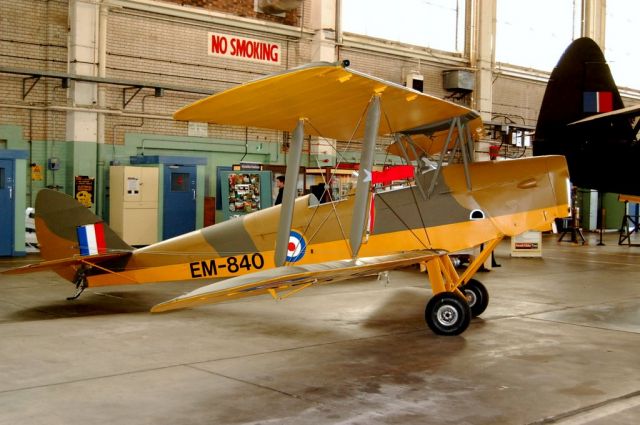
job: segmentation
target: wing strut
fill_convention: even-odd
[[[364,228],[366,221],[367,208],[369,204],[370,186],[370,180],[367,176],[372,170],[376,140],[376,136],[378,132],[380,120],[380,94],[375,94],[372,99],[366,116],[364,137],[363,142],[363,150],[360,163],[352,220],[350,235],[350,243],[353,257],[356,257],[362,243]]]
[[[453,134],[453,130],[459,117],[455,117],[452,121],[449,128],[445,143],[443,145],[438,162],[436,169],[426,196],[430,197],[435,189],[438,179],[448,147],[451,140]]]
[[[469,163],[472,159],[471,157],[471,153],[468,148],[469,146],[466,142],[467,131],[463,131],[463,126],[461,122],[460,118],[457,118],[456,127],[457,125],[458,135],[456,143],[456,148],[459,145],[462,155],[466,182],[468,191],[472,189],[470,176],[469,169]],[[465,122],[464,129],[469,129]]]
[[[466,183],[468,191],[472,189],[470,174],[469,165],[473,160],[473,141],[467,122],[463,122],[460,117],[454,117],[451,121],[445,143],[444,143],[438,159],[438,163],[427,193],[427,197],[430,197],[435,189],[443,163],[447,157],[449,161],[453,160],[456,151],[460,149],[462,157]],[[447,151],[452,140],[454,140],[454,145],[449,154],[447,156]],[[457,134],[454,135],[453,130],[457,129]]]
[[[287,161],[287,167],[285,177],[285,185],[283,195],[278,231],[276,239],[275,256],[275,263],[277,267],[283,266],[286,260],[293,216],[293,212],[297,189],[297,185],[304,135],[304,119],[300,118],[293,133]]]
[[[419,190],[423,200],[427,200],[428,198],[424,188],[420,180],[417,176],[421,173],[421,169],[423,164],[421,164],[420,156],[418,155],[413,142],[409,135],[405,135],[407,142],[407,146],[411,149],[414,156],[417,160],[417,165],[415,168],[415,175],[414,179],[415,183]],[[402,155],[407,164],[411,164],[411,161],[405,148],[404,144],[400,138],[396,138],[395,140]]]

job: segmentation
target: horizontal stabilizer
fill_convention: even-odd
[[[344,280],[411,265],[445,253],[444,251],[428,250],[422,250],[384,256],[372,257],[348,260],[343,260],[307,265],[279,267],[259,272],[228,279],[208,285],[176,298],[152,307],[151,312],[161,312],[220,302],[282,290],[293,290],[304,285],[329,283]]]
[[[115,253],[108,253],[84,256],[76,256],[67,258],[45,261],[17,268],[2,271],[1,273],[10,275],[23,274],[47,270],[53,270],[71,266],[76,266],[80,264],[89,264],[87,265],[99,264],[113,259],[125,257],[131,255],[131,252],[117,252]]]
[[[591,122],[609,119],[613,119],[617,117],[633,118],[639,116],[640,116],[640,105],[634,105],[628,107],[594,115],[588,117],[574,122],[569,123],[568,125],[576,125],[583,124]]]

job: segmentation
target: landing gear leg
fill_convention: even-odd
[[[425,319],[428,325],[437,335],[457,335],[463,332],[468,327],[470,319],[481,314],[488,307],[489,295],[485,286],[477,280],[471,278],[484,263],[494,250],[502,238],[501,237],[488,242],[477,257],[469,265],[461,275],[458,274],[449,256],[441,255],[428,260],[426,266],[434,295],[426,306],[425,313]]]

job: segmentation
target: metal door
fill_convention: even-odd
[[[15,203],[14,170],[14,160],[6,159],[0,159],[0,256],[8,256],[13,255],[14,249],[14,215]]]
[[[164,175],[163,223],[163,240],[176,236],[195,230],[196,216],[196,166],[170,165],[165,165]]]

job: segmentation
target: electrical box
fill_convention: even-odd
[[[457,92],[472,92],[475,88],[475,75],[473,71],[462,69],[457,69],[455,70],[451,70],[443,71],[443,85],[446,90]]]
[[[59,158],[55,157],[50,157],[49,159],[48,157],[47,163],[48,169],[51,170],[55,171],[60,169],[60,162]]]
[[[159,171],[156,167],[120,166],[110,166],[110,226],[124,241],[133,246],[146,245],[158,242],[158,209]]]

